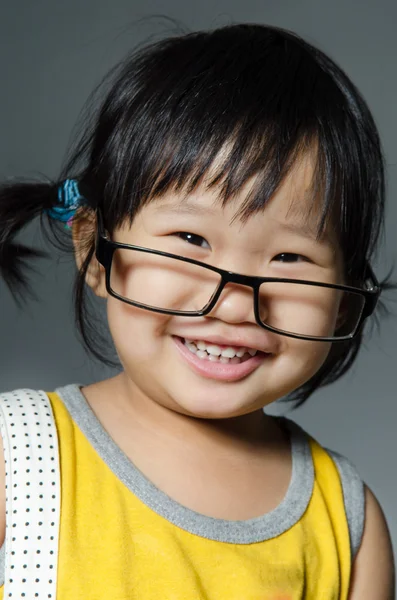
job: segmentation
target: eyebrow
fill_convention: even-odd
[[[215,215],[219,213],[215,208],[211,207],[206,207],[199,204],[194,204],[185,202],[182,204],[173,205],[169,204],[160,204],[155,207],[155,212],[163,213],[176,214],[203,215]]]
[[[219,214],[218,210],[212,207],[208,207],[193,203],[186,202],[179,204],[157,204],[154,210],[157,213],[167,213],[171,215],[179,214],[184,215],[214,216]],[[330,242],[330,237],[326,231],[322,232],[319,236],[318,232],[309,225],[303,222],[299,224],[287,223],[289,222],[284,223],[277,221],[279,227],[296,235],[300,235],[312,241],[319,242]]]
[[[320,242],[330,242],[330,237],[327,231],[324,231],[319,234],[317,230],[304,223],[299,225],[295,225],[291,223],[282,223],[278,222],[279,226],[283,229],[291,232],[292,233],[301,235],[306,238],[313,241]]]

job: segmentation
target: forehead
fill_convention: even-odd
[[[256,193],[256,189],[260,175],[256,175],[249,179],[239,191],[232,197],[225,200],[222,194],[220,186],[215,186],[211,184],[213,173],[209,173],[203,182],[193,191],[189,192],[185,190],[178,191],[170,190],[165,194],[155,198],[145,207],[148,213],[154,216],[160,215],[164,218],[186,215],[193,218],[210,219],[233,226],[245,227],[250,226],[254,221],[257,225],[264,219],[273,221],[293,230],[298,230],[311,237],[318,238],[322,236],[319,230],[322,214],[322,203],[320,197],[314,193],[313,188],[315,165],[311,155],[307,154],[296,160],[289,172],[273,195],[261,205],[256,201],[256,206],[252,207],[249,217],[242,218],[242,214],[252,198]],[[326,236],[329,231],[329,227],[322,233]]]

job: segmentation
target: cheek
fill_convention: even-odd
[[[283,283],[282,287],[276,284],[263,286],[261,313],[262,319],[270,325],[285,331],[298,333],[303,335],[323,337],[332,336],[335,330],[340,300],[338,293],[331,292],[326,288],[316,288],[312,286],[287,285]]]
[[[289,350],[284,354],[285,360],[289,363],[287,368],[296,375],[296,379],[293,384],[295,388],[299,387],[305,383],[314,376],[324,363],[328,356],[331,347],[331,343],[325,342],[314,342],[290,339],[288,342]]]
[[[109,298],[107,308],[108,321],[111,334],[119,357],[123,365],[127,364],[131,361],[143,362],[156,359],[156,355],[159,349],[159,342],[157,332],[161,331],[162,327],[166,321],[163,316],[134,307],[120,301],[114,298]]]

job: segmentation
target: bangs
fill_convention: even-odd
[[[291,33],[267,27],[239,25],[162,41],[138,53],[124,63],[102,108],[92,145],[91,164],[95,165],[89,186],[97,189],[109,231],[127,219],[131,221],[143,205],[171,191],[192,193],[202,182],[215,189],[223,205],[235,197],[255,175],[255,182],[235,216],[243,221],[263,209],[299,159],[309,152],[314,157],[314,173],[310,193],[319,210],[318,236],[331,218],[345,250],[355,218],[362,224],[364,215],[355,216],[348,206],[367,205],[362,198],[379,193],[375,188],[379,181],[373,174],[383,167],[371,129],[368,109],[351,82],[330,59]],[[376,231],[376,215],[372,215],[371,231]],[[355,227],[365,232],[369,228]]]
[[[214,192],[215,199],[224,207],[244,190],[243,197],[236,212],[233,217],[231,223],[237,219],[244,223],[252,216],[264,210],[267,203],[278,190],[290,173],[309,157],[314,168],[310,188],[305,190],[305,199],[309,200],[307,207],[309,218],[313,208],[317,208],[318,222],[318,233],[320,237],[328,220],[328,206],[326,202],[321,202],[321,211],[319,215],[319,198],[323,196],[320,190],[324,190],[326,183],[322,166],[323,162],[317,152],[317,141],[305,132],[290,148],[280,148],[277,140],[272,138],[265,132],[261,138],[258,134],[253,140],[242,139],[237,133],[225,144],[219,146],[210,142],[197,150],[197,154],[192,160],[186,160],[186,153],[182,147],[178,154],[171,153],[166,158],[164,168],[149,174],[150,182],[147,188],[147,192],[141,199],[142,206],[170,192],[187,197],[201,186]]]

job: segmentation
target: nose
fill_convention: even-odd
[[[256,322],[254,311],[254,291],[251,287],[234,283],[227,283],[222,292],[216,304],[207,316],[215,318],[228,323]]]

